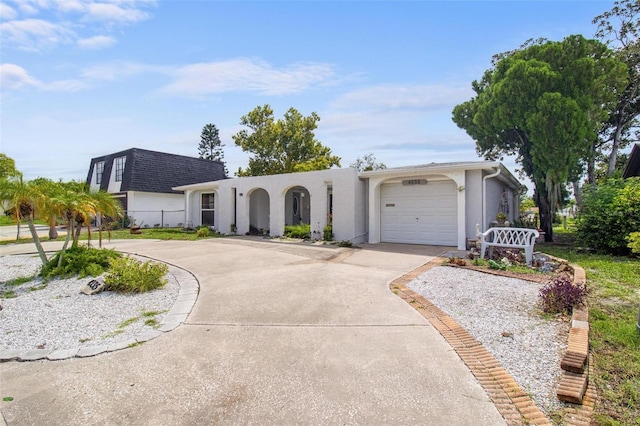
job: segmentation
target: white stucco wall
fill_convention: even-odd
[[[483,193],[482,180],[484,173],[480,170],[469,170],[465,172],[466,178],[466,188],[465,192],[466,204],[466,220],[465,231],[467,239],[475,239],[476,229],[476,224],[480,224],[484,221],[482,220],[483,208]]]
[[[350,168],[346,168],[300,173],[230,179],[180,187],[186,191],[186,202],[185,223],[191,222],[194,227],[200,225],[200,194],[204,192],[214,192],[216,196],[215,228],[227,234],[234,219],[234,202],[235,204],[237,233],[242,234],[248,232],[253,220],[258,218],[258,206],[266,207],[266,194],[255,190],[262,189],[268,194],[269,210],[269,225],[262,228],[268,228],[272,236],[284,235],[284,224],[288,222],[285,215],[292,206],[286,200],[291,197],[291,188],[301,187],[306,190],[305,200],[301,204],[304,210],[303,220],[310,224],[313,238],[322,238],[322,231],[328,220],[328,205],[327,190],[330,185],[333,189],[333,230],[335,240],[351,239],[362,233],[363,207],[357,210],[353,205],[362,199],[363,184],[357,177],[357,170]]]
[[[185,199],[183,194],[165,194],[129,191],[127,194],[127,214],[135,220],[137,225],[152,227],[157,224],[161,226],[177,227],[179,223],[183,223],[184,219],[184,213]]]

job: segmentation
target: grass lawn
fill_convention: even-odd
[[[16,221],[10,216],[8,216],[4,214],[3,214],[1,215],[0,216],[0,226],[14,226],[16,225]],[[46,224],[46,221],[42,220],[36,220],[35,219],[34,224],[42,224],[42,225]],[[21,224],[25,226],[28,224],[25,222]]]
[[[148,239],[171,240],[196,240],[208,238],[216,238],[222,236],[212,231],[211,231],[208,237],[198,237],[195,231],[186,231],[181,228],[142,228],[140,234],[131,234],[128,229],[111,231],[110,232],[110,239]],[[98,232],[92,232],[91,241],[97,241],[98,237]],[[81,240],[87,240],[87,235],[85,231],[80,237]],[[103,232],[103,241],[108,239],[109,235],[107,232]]]
[[[640,336],[636,329],[640,299],[640,261],[636,258],[594,254],[579,250],[573,246],[573,234],[568,230],[562,230],[553,236],[557,243],[536,245],[536,250],[566,259],[571,263],[576,263],[585,269],[590,294],[588,298],[590,318],[590,342],[595,376],[591,378],[596,384],[599,398],[595,408],[594,419],[597,425],[640,425]]]
[[[181,228],[142,228],[140,234],[131,234],[129,229],[110,231],[110,238],[108,233],[103,231],[102,235],[103,241],[108,241],[109,238],[113,240],[120,239],[148,239],[171,240],[197,240],[209,238],[217,238],[221,235],[211,231],[208,237],[198,237],[196,231],[186,231]],[[33,243],[29,231],[21,233],[22,238],[18,241],[14,240],[4,241],[0,242],[0,245],[19,243]],[[99,234],[94,231],[91,235],[91,240],[93,245],[97,245]],[[85,241],[89,238],[85,229],[83,229],[80,238],[81,241]],[[61,235],[57,241],[64,241],[65,236]],[[43,237],[40,241],[48,241],[48,237]]]

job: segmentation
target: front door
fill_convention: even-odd
[[[292,225],[297,225],[301,223],[301,208],[302,210],[301,201],[301,193],[299,192],[293,192],[292,209]]]

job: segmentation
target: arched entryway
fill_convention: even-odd
[[[262,188],[258,188],[249,192],[249,214],[250,232],[255,233],[268,234],[270,225],[270,198],[268,192]]]
[[[288,190],[285,196],[285,225],[297,225],[303,223],[310,224],[311,220],[310,196],[309,192],[305,187],[299,186],[295,186]]]

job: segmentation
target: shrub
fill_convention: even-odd
[[[640,232],[633,232],[627,237],[628,243],[628,248],[630,248],[632,252],[636,254],[640,254]]]
[[[151,261],[142,263],[131,257],[122,257],[120,258],[112,259],[109,270],[105,275],[104,280],[109,290],[127,293],[140,293],[149,291],[163,287],[168,282],[165,276],[168,272],[167,265]]]
[[[310,239],[310,225],[302,223],[297,225],[289,225],[285,226],[284,236],[291,238],[295,238]]]
[[[576,221],[578,242],[597,251],[615,254],[628,254],[629,250],[627,238],[629,234],[640,229],[640,178],[634,177],[625,180],[611,178],[597,186],[590,186],[585,189],[584,204],[582,211]]]
[[[109,268],[110,261],[121,256],[121,254],[113,250],[107,249],[97,249],[84,246],[79,246],[68,249],[64,252],[61,265],[58,267],[59,258],[62,253],[59,252],[43,266],[40,274],[44,279],[51,278],[58,276],[67,277],[77,275],[81,278],[88,276],[96,276],[100,275]]]
[[[588,292],[586,284],[574,284],[570,276],[564,275],[559,275],[548,283],[541,289],[539,294],[541,299],[542,310],[549,313],[561,313],[566,312],[570,313],[574,307],[584,304]]]
[[[326,225],[323,229],[323,240],[326,241],[332,241],[333,237],[332,229],[332,225]]]
[[[339,247],[347,247],[349,248],[353,246],[352,242],[348,240],[341,240],[343,241],[339,241],[338,244]]]
[[[207,237],[210,235],[209,229],[206,227],[202,227],[197,230],[196,234],[198,238],[202,238]]]

